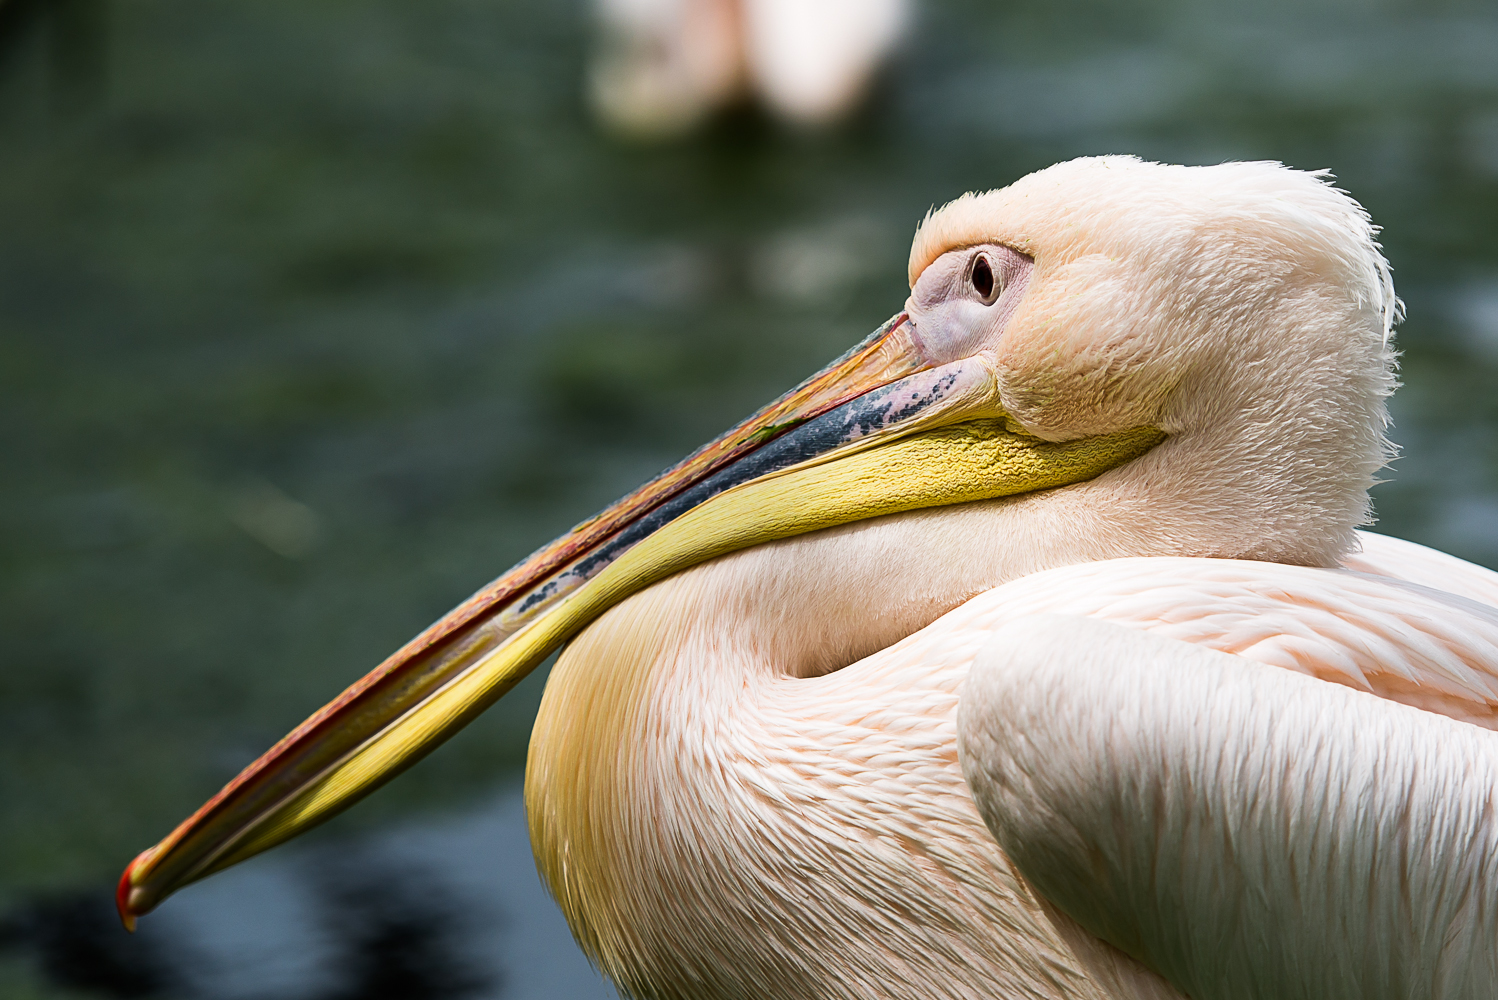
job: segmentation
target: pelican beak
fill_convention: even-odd
[[[621,599],[684,568],[763,542],[900,511],[985,499],[1080,482],[1133,459],[1158,443],[1164,434],[1147,427],[1057,444],[1038,440],[1013,424],[1000,408],[995,375],[983,355],[939,366],[927,359],[903,312],[815,376],[647,484],[543,548],[468,599],[292,731],[165,838],[135,858],[121,878],[116,901],[127,928],[177,889],[283,842],[347,807],[414,763],[500,698],[558,647]]]

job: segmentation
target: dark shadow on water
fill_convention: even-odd
[[[336,859],[315,856],[307,867],[323,940],[307,942],[308,950],[325,954],[315,990],[294,992],[296,1000],[449,1000],[500,994],[498,976],[475,967],[459,946],[471,931],[460,904],[407,867],[395,871],[364,852],[356,851]],[[261,992],[244,980],[255,972],[208,960],[192,944],[167,933],[129,935],[120,925],[107,888],[55,894],[31,900],[0,920],[0,949],[25,955],[48,986],[122,1000],[186,997],[202,998],[255,996],[267,1000],[289,998],[285,988]]]
[[[456,1000],[484,992],[493,994],[499,984],[473,967],[455,943],[465,930],[462,912],[447,897],[421,886],[411,871],[379,872],[358,856],[341,860],[319,876],[324,922],[338,943],[337,978],[342,984],[326,995],[324,1000]]]
[[[0,948],[29,954],[42,976],[54,986],[125,999],[172,995],[174,983],[169,966],[152,941],[134,938],[121,927],[108,890],[83,890],[37,898],[0,919]]]

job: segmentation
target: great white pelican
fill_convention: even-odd
[[[296,729],[124,873],[118,903],[128,923],[178,888],[291,838],[389,779],[479,713],[560,646],[532,737],[525,789],[536,861],[584,949],[627,995],[650,998],[1473,998],[1498,996],[1498,574],[1432,550],[1355,529],[1369,519],[1368,488],[1388,458],[1385,401],[1395,385],[1390,333],[1401,308],[1366,212],[1324,177],[1264,162],[1181,168],[1110,156],[1061,164],[930,214],[914,236],[905,309],[823,372],[481,590]]]

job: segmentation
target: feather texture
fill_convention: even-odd
[[[957,760],[957,711],[967,673],[982,651],[1036,616],[1063,615],[1151,636],[1151,640],[1308,675],[1311,692],[1359,690],[1491,726],[1498,680],[1498,609],[1394,578],[1401,556],[1422,573],[1431,561],[1481,587],[1495,574],[1419,547],[1364,535],[1363,565],[1386,574],[1230,560],[1142,557],[1081,564],[1030,574],[983,593],[896,643],[872,636],[877,651],[833,671],[805,676],[799,646],[839,641],[830,628],[800,632],[767,590],[755,593],[743,561],[786,567],[758,550],[689,571],[621,604],[580,637],[559,662],[534,744],[530,792],[537,853],[589,953],[627,989],[641,996],[1003,997],[1173,997],[1162,981],[1077,935],[1029,891],[981,826]],[[622,705],[624,723],[600,741],[597,717]],[[823,597],[811,621],[848,619]],[[815,594],[798,592],[784,601],[818,601]],[[1087,663],[1106,675],[1107,661]]]
[[[1491,997],[1498,974],[1498,734],[1198,645],[1085,619],[1041,614],[995,631],[967,684],[959,724],[963,763],[981,811],[1007,855],[1038,891],[1087,930],[1175,983],[1194,1000],[1378,1000],[1414,997],[1467,1000]]]

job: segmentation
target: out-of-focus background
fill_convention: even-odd
[[[873,52],[902,35],[861,95],[798,105],[774,79],[777,43],[714,35],[731,68],[698,77],[666,2],[362,1],[0,0],[0,897],[0,998],[160,997],[307,1000],[613,996],[577,952],[533,872],[517,790],[539,676],[408,775],[302,843],[180,894],[128,937],[115,926],[109,894],[119,870],[276,738],[456,602],[527,553],[814,370],[901,307],[909,235],[927,207],[1075,155],[1121,151],[1186,164],[1259,157],[1333,171],[1378,221],[1409,315],[1393,435],[1407,450],[1376,494],[1380,529],[1498,566],[1498,8],[1488,0],[1056,0],[935,0],[883,13],[883,27],[822,33]]]

